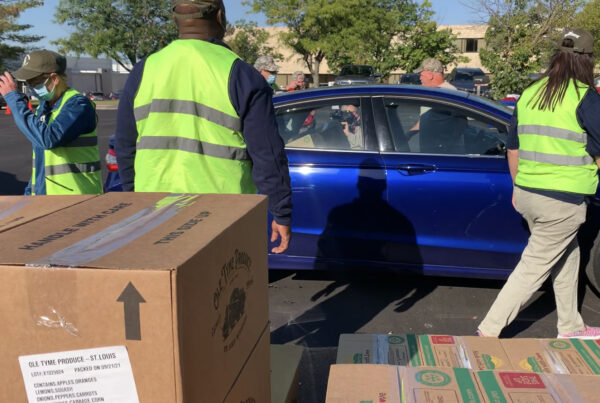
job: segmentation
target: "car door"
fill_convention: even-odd
[[[390,244],[386,258],[396,264],[416,267],[426,273],[445,275],[475,275],[485,277],[504,277],[515,265],[528,237],[528,233],[523,221],[512,205],[512,183],[505,154],[507,122],[484,112],[471,105],[431,98],[385,96],[372,99],[376,122],[389,136],[390,141],[382,146],[382,156],[386,169],[388,185],[388,199],[391,206],[402,214],[413,227],[390,234]],[[414,253],[412,244],[417,241],[419,254]]]
[[[280,134],[285,143],[291,177],[293,209],[292,220],[292,238],[289,248],[284,255],[271,255],[269,262],[271,268],[309,269],[325,265],[368,259],[371,254],[370,248],[377,248],[377,242],[370,240],[377,224],[368,220],[385,199],[383,184],[385,180],[385,173],[372,126],[372,112],[369,98],[351,97],[335,97],[318,101],[290,103],[276,106],[276,118]]]

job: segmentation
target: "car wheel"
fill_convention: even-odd
[[[589,255],[589,260],[586,266],[586,274],[590,285],[595,292],[600,296],[600,233],[595,239]]]

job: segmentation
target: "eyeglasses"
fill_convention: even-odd
[[[41,84],[45,84],[52,75],[52,73],[48,74],[43,74],[32,79],[26,81],[27,85],[31,87],[35,87],[40,85]]]

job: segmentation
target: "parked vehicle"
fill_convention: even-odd
[[[374,73],[373,67],[368,65],[348,65],[343,67],[338,75],[335,80],[335,85],[344,85],[367,84],[374,84],[376,79],[382,76],[378,73]]]
[[[399,81],[399,84],[406,84],[421,85],[420,73],[407,73],[402,75]]]
[[[285,269],[349,269],[353,267],[402,270],[431,275],[489,278],[506,278],[518,261],[529,235],[523,220],[512,205],[512,184],[506,160],[505,145],[512,110],[486,99],[465,92],[411,85],[371,85],[321,88],[273,96],[277,121],[289,161],[294,209],[292,224],[293,234],[289,249],[282,255],[269,254],[269,267]],[[582,256],[589,252],[600,221],[600,199],[593,198],[588,223],[582,233]],[[592,283],[598,288],[600,277],[600,247],[594,247],[588,267]],[[347,125],[362,136],[359,148],[352,148],[343,129]],[[438,125],[427,123],[429,112],[437,114]],[[418,120],[420,131],[412,129]]]
[[[99,92],[91,92],[90,94],[89,92],[88,98],[91,100],[98,101],[105,100],[106,98],[106,97],[103,93]]]
[[[474,68],[458,67],[453,69],[447,78],[447,81],[458,89],[472,93],[477,93],[477,86],[480,84],[479,95],[484,96],[489,96],[489,77],[479,68]]]
[[[0,97],[0,108],[7,107],[7,104],[5,100],[1,95]]]

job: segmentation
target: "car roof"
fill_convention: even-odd
[[[377,84],[373,85],[367,85],[322,87],[273,95],[273,101],[276,106],[280,104],[295,102],[317,101],[321,99],[344,96],[351,97],[355,97],[381,95],[417,95],[434,99],[455,101],[481,109],[492,113],[504,119],[510,119],[513,113],[513,110],[491,100],[462,91],[442,88],[400,84],[396,85],[388,84]]]

